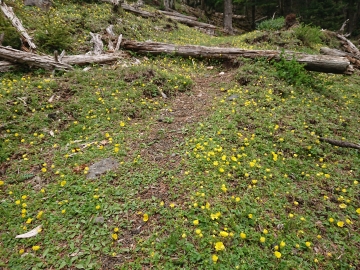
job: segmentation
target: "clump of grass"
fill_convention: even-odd
[[[319,27],[308,25],[301,23],[299,27],[294,28],[295,34],[295,36],[301,41],[304,46],[312,47],[317,44],[321,43],[324,36]]]
[[[314,87],[315,89],[316,84],[316,80],[311,73],[306,70],[303,65],[298,62],[293,57],[290,61],[284,57],[284,51],[280,56],[280,61],[274,61],[273,64],[277,71],[277,76],[282,80],[286,81],[290,85],[299,86]]]
[[[275,19],[265,20],[258,24],[256,28],[259,30],[268,31],[276,31],[282,29],[285,25],[285,18],[283,17],[279,17]]]

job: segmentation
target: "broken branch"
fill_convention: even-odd
[[[341,141],[330,139],[320,137],[319,140],[325,142],[329,143],[329,144],[341,147],[350,148],[352,148],[360,150],[360,145],[358,144],[351,143],[349,142]]]

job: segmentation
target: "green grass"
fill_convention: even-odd
[[[140,269],[153,267],[164,269],[357,269],[360,264],[358,256],[359,234],[359,195],[360,156],[358,150],[335,147],[319,141],[319,136],[358,143],[360,100],[358,75],[350,76],[309,73],[298,67],[281,63],[275,66],[264,60],[252,61],[239,59],[239,69],[224,69],[222,62],[163,56],[145,58],[136,55],[141,64],[123,67],[121,63],[111,66],[94,66],[87,73],[78,68],[68,73],[51,75],[40,71],[26,71],[2,74],[0,88],[0,214],[0,267],[7,269]],[[170,32],[155,31],[154,26],[165,27],[167,22],[159,18],[155,23],[126,13],[117,27],[126,27],[128,38],[208,45],[229,44],[246,48],[267,48],[276,45],[244,42],[263,33],[255,32],[238,37],[209,37],[179,24]],[[68,21],[71,29],[86,25],[74,38],[81,40],[72,47],[75,53],[89,50],[88,32],[108,26],[110,5],[58,5],[58,16]],[[181,122],[181,114],[164,117],[162,129],[158,129],[158,117],[181,105],[177,102],[199,98],[199,92],[207,103],[208,114],[189,124]],[[88,166],[105,157],[118,159],[119,168],[92,180],[86,179]],[[42,230],[35,238],[15,239],[16,235],[26,232],[42,224]],[[163,140],[172,146],[168,149],[157,149],[155,143]],[[168,157],[165,163],[153,161],[156,155]],[[95,217],[103,217],[104,223],[94,223]],[[225,71],[226,79],[219,77],[219,71]],[[287,71],[292,77],[286,78],[281,71]],[[27,12],[40,12],[32,7]],[[161,91],[169,98],[162,98]]]

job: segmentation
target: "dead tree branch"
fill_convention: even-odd
[[[318,139],[321,141],[326,142],[332,145],[333,145],[346,148],[352,148],[360,150],[360,145],[348,142],[335,140],[331,139],[323,138],[322,137]]]
[[[31,50],[35,50],[36,49],[36,45],[32,42],[32,38],[29,35],[26,30],[23,26],[21,22],[17,17],[13,11],[11,7],[9,7],[1,0],[0,1],[0,7],[2,11],[6,18],[8,18],[12,24],[17,30],[24,39],[25,39],[29,46]]]

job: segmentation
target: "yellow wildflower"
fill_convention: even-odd
[[[220,234],[220,236],[225,237],[229,236],[229,233],[225,231],[221,231]]]
[[[225,247],[223,243],[224,242],[216,242],[214,246],[215,246],[215,250],[217,251],[221,251],[225,249]]]
[[[275,251],[274,254],[276,258],[280,259],[281,257],[281,253],[277,251]]]
[[[212,256],[212,260],[215,264],[218,260],[218,256],[215,254],[213,254]]]
[[[39,250],[40,248],[40,246],[34,246],[31,248],[35,251]]]
[[[344,226],[344,222],[342,221],[338,221],[337,224],[338,227],[343,227]]]

